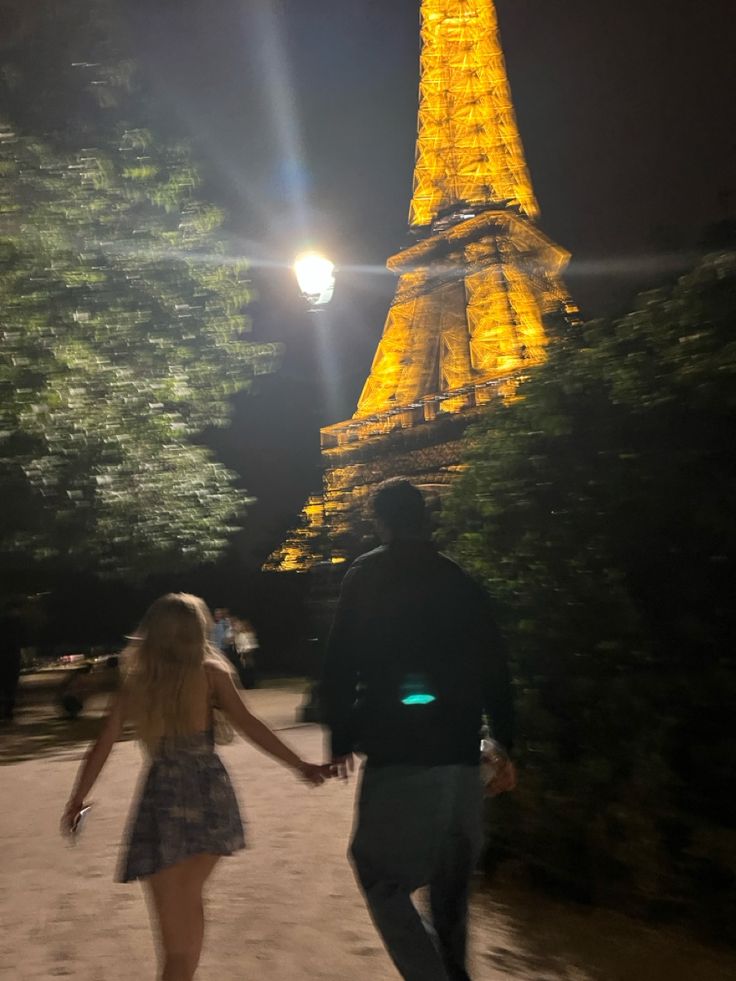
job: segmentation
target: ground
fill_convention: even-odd
[[[64,975],[82,981],[152,981],[155,975],[155,952],[140,886],[112,882],[125,817],[140,768],[140,752],[133,741],[119,743],[92,794],[95,804],[80,844],[71,847],[58,836],[58,821],[84,746],[74,740],[95,722],[51,722],[36,710],[21,712],[17,728],[0,732],[0,839],[4,845],[0,881],[0,980],[5,981],[43,981]],[[199,977],[204,981],[300,981],[391,981],[397,977],[373,929],[344,856],[352,819],[354,785],[330,784],[320,789],[307,789],[286,770],[240,741],[221,750],[247,817],[248,850],[220,862],[211,881],[207,910],[209,925]],[[472,910],[472,975],[475,981],[718,981],[736,977],[736,954],[705,948],[678,931],[656,929],[610,913],[554,903],[510,885],[482,889],[479,882]],[[248,695],[254,710],[280,730],[303,756],[320,759],[323,741],[318,727],[295,724],[300,695],[286,690],[259,690]]]

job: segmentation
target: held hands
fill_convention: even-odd
[[[313,786],[319,786],[332,776],[331,767],[328,765],[312,764],[305,761],[301,761],[297,768],[302,779],[307,783]]]
[[[331,762],[323,764],[312,764],[302,761],[298,769],[303,779],[313,785],[318,786],[330,778],[338,778],[346,782],[354,769],[354,758],[352,753],[342,756],[334,756]]]

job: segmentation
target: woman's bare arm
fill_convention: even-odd
[[[125,716],[124,705],[124,697],[122,693],[117,693],[111,697],[107,714],[100,732],[96,740],[88,750],[79,769],[72,792],[66,807],[62,821],[67,831],[81,809],[87,796],[106,762],[114,744],[121,736]]]
[[[244,737],[268,754],[298,771],[305,779],[314,784],[323,783],[325,776],[322,766],[306,763],[262,721],[250,712],[240,696],[228,671],[213,666],[208,669],[218,706],[227,716]]]

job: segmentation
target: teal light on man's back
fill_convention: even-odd
[[[407,705],[423,705],[431,703],[435,701],[435,696],[428,694],[412,694],[402,699],[402,704]]]

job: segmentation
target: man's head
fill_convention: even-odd
[[[375,492],[373,499],[373,509],[380,537],[385,543],[400,539],[423,538],[426,531],[426,508],[424,498],[420,490],[404,478],[393,478],[382,483]]]

